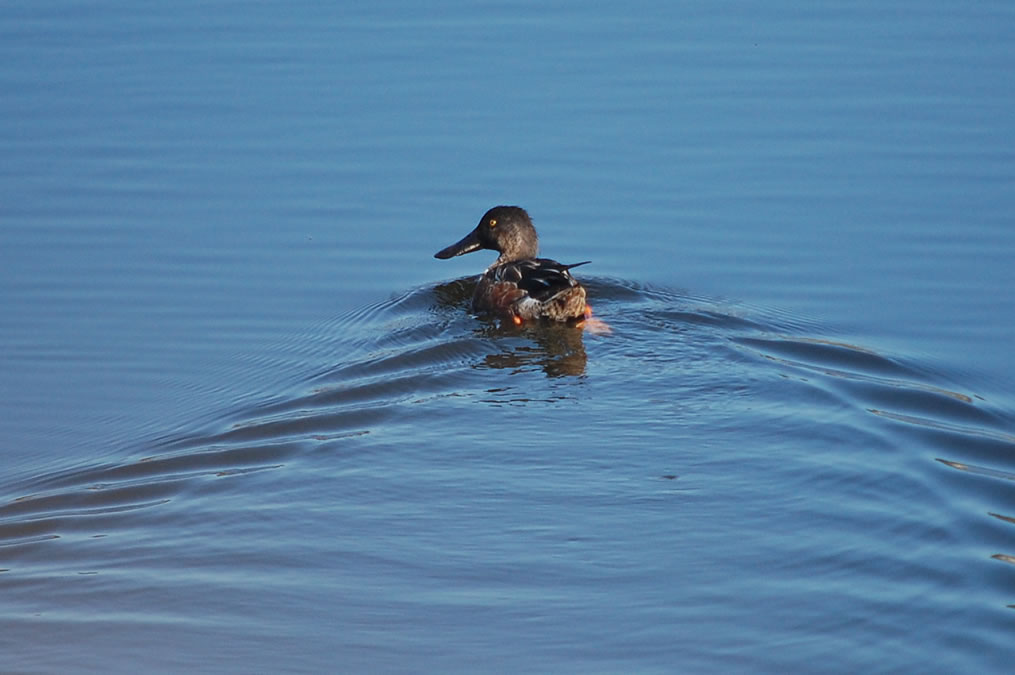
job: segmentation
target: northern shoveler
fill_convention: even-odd
[[[548,259],[536,257],[538,252],[538,237],[527,212],[519,206],[497,206],[486,212],[475,229],[458,242],[436,253],[435,258],[445,259],[483,249],[491,249],[501,253],[496,261],[480,276],[473,298],[473,312],[490,313],[505,317],[520,325],[523,321],[544,317],[552,320],[565,321],[586,317],[589,311],[586,302],[586,291],[568,270],[590,261],[567,265]]]

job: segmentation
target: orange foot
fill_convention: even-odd
[[[612,333],[612,328],[606,322],[594,317],[591,306],[586,304],[584,315],[584,319],[577,324],[577,326],[586,330],[593,334],[602,335],[607,335]]]

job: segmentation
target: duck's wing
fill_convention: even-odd
[[[579,285],[569,271],[572,268],[589,263],[588,261],[567,265],[548,259],[536,258],[510,262],[501,266],[497,272],[501,280],[515,284],[532,298],[538,301],[548,300],[563,291]]]

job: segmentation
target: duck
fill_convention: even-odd
[[[488,210],[473,230],[459,241],[437,252],[435,258],[446,259],[483,249],[498,251],[499,257],[480,275],[472,300],[472,308],[474,313],[493,315],[509,320],[516,325],[539,319],[563,322],[579,321],[590,316],[585,289],[572,275],[570,270],[591,261],[563,264],[551,259],[537,257],[539,249],[538,236],[527,211],[523,207],[500,205]]]

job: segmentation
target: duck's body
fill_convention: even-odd
[[[445,259],[484,248],[498,251],[501,255],[480,277],[473,298],[473,310],[478,313],[489,313],[512,319],[514,323],[541,318],[562,321],[584,318],[587,312],[586,291],[568,270],[586,262],[566,265],[544,258],[538,258],[538,238],[526,210],[516,206],[498,206],[489,210],[471,233],[458,242],[436,253],[435,257]]]
[[[530,258],[516,261],[496,264],[487,269],[480,278],[473,299],[473,310],[478,313],[487,312],[505,315],[523,320],[545,318],[564,321],[584,317],[586,309],[586,291],[570,273],[571,268],[585,263],[566,265],[545,258]]]

